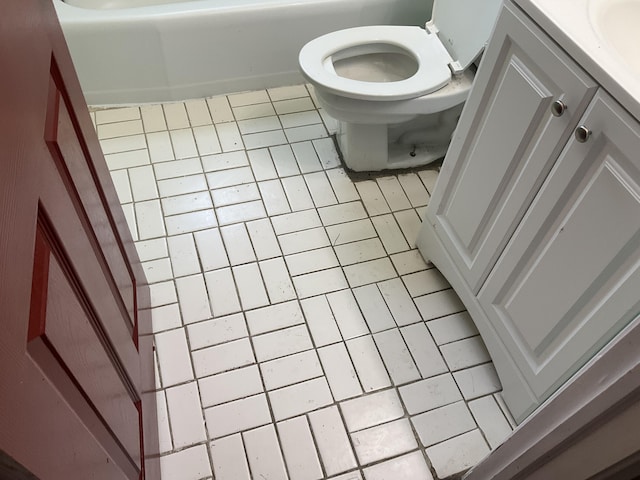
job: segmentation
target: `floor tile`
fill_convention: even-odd
[[[433,293],[416,298],[415,303],[425,321],[461,312],[465,310],[464,306],[453,289],[449,289],[442,291]]]
[[[213,441],[210,445],[211,456],[214,467],[213,472],[217,480],[251,480],[249,469],[245,453],[244,445],[240,434],[236,434]]]
[[[340,342],[335,344],[322,347],[317,350],[319,356],[334,399],[338,401],[361,395],[363,391],[355,370],[344,343]]]
[[[435,343],[429,333],[424,323],[418,323],[401,328],[400,330],[404,339],[423,378],[427,378],[447,371],[446,365]]]
[[[249,222],[246,225],[252,244],[258,260],[263,260],[278,257],[282,255],[276,236],[270,221],[267,219],[261,219]]]
[[[206,99],[207,105],[213,121],[215,123],[222,123],[234,120],[233,114],[228,100],[226,96],[222,95],[220,96],[212,97]]]
[[[217,124],[216,129],[223,152],[227,152],[239,150],[244,148],[240,132],[235,122],[230,122],[226,123]]]
[[[501,445],[506,438],[511,434],[512,428],[502,412],[494,397],[489,395],[469,402],[468,405],[478,425],[482,431],[491,448],[494,449]]]
[[[231,265],[238,265],[255,261],[256,259],[248,233],[244,224],[234,224],[236,225],[225,226],[220,228],[220,232],[222,236],[227,254]]]
[[[443,442],[427,449],[426,453],[439,478],[446,478],[464,471],[475,465],[490,452],[479,430],[477,429]]]
[[[172,279],[173,275],[170,259],[163,258],[142,263],[142,267],[144,271],[146,279],[150,284]]]
[[[376,238],[335,246],[335,250],[341,265],[345,266],[363,262],[369,260],[381,258],[387,255],[379,239]]]
[[[348,340],[346,343],[355,368],[362,385],[365,392],[369,392],[387,387],[391,385],[391,383],[384,364],[377,350],[374,342],[371,336],[364,336]]]
[[[274,258],[259,262],[259,266],[263,277],[269,299],[272,304],[282,302],[296,298],[295,290],[290,276],[283,258]]]
[[[289,255],[315,249],[330,246],[329,239],[324,228],[320,227],[277,236],[282,250],[282,254]]]
[[[329,182],[325,173],[322,172],[305,174],[304,177],[316,207],[322,207],[338,203],[337,199]]]
[[[419,436],[421,443],[424,447],[428,447],[477,428],[476,424],[465,402],[461,401],[434,409],[411,418],[411,421]]]
[[[268,216],[277,215],[291,212],[291,208],[281,181],[277,179],[259,182],[258,185],[261,197],[263,200]]]
[[[332,245],[339,245],[357,241],[376,237],[377,235],[372,223],[369,219],[362,219],[364,220],[351,221],[351,222],[327,227],[326,230]]]
[[[259,103],[250,105],[232,107],[233,114],[238,121],[245,119],[262,117],[263,116],[270,116],[275,115],[276,112],[271,103]]]
[[[182,315],[184,323],[187,324],[205,320],[211,317],[211,311],[204,279],[202,274],[195,275],[176,279],[176,286],[181,307]]]
[[[327,298],[334,317],[343,338],[346,340],[368,334],[369,331],[353,294],[350,290],[343,290],[327,294]]]
[[[277,173],[268,149],[257,149],[249,151],[248,154],[249,161],[254,173],[255,179],[258,181],[277,178]]]
[[[189,127],[189,121],[184,102],[178,102],[174,103],[168,103],[163,105],[164,112],[167,123],[168,129],[177,129]]]
[[[423,206],[427,204],[430,198],[429,194],[424,186],[418,175],[414,173],[410,173],[406,174],[402,174],[398,175],[398,180],[411,204],[411,206],[416,207]]]
[[[348,222],[365,218],[367,215],[361,202],[350,202],[347,203],[319,208],[318,213],[324,225],[327,226]]]
[[[231,152],[202,156],[202,162],[205,172],[211,172],[236,168],[245,167],[249,165],[249,160],[245,151],[231,151]]]
[[[391,211],[395,212],[408,209],[412,206],[403,189],[402,186],[397,177],[393,176],[389,176],[387,177],[381,177],[376,179],[377,184],[382,192],[385,199],[391,210]]]
[[[194,237],[200,261],[204,272],[229,266],[229,261],[226,252],[219,229],[216,228],[212,229],[195,232]]]
[[[215,439],[261,426],[271,423],[271,418],[265,394],[260,394],[209,408],[204,409],[207,428],[211,439]]]
[[[253,337],[253,343],[258,361],[263,362],[306,350],[313,347],[305,326],[295,326],[289,328]]]
[[[284,328],[305,323],[303,314],[297,301],[290,301],[285,303],[264,307],[246,312],[247,324],[252,335],[257,335]]]
[[[392,422],[370,428],[351,434],[352,439],[355,447],[356,454],[361,465],[367,465],[382,460],[387,459],[414,450],[418,446],[408,419],[401,419]]]
[[[270,391],[268,394],[275,419],[278,421],[293,417],[331,404],[333,400],[329,387],[325,378],[320,377],[275,390]]]
[[[161,198],[162,208],[165,216],[168,216],[209,209],[213,207],[210,194],[208,191],[200,191],[202,192],[190,193],[176,196]]]
[[[378,284],[379,289],[390,311],[398,326],[403,326],[415,323],[420,321],[421,317],[405,287],[400,279],[392,279]]]
[[[207,190],[207,184],[204,175],[200,174],[196,174],[163,180],[159,180],[158,183],[159,190],[162,197],[166,197],[198,192]]]
[[[168,131],[161,131],[157,132],[146,134],[146,142],[148,146],[148,156],[153,164],[157,163],[171,161],[176,159],[171,142],[170,136]],[[144,136],[142,140],[144,141]]]
[[[412,415],[427,411],[461,400],[462,397],[451,374],[448,373],[427,379],[401,387],[399,391],[408,413]]]
[[[251,263],[232,267],[233,274],[243,310],[247,310],[263,306],[269,304],[269,300],[260,271],[257,263]]]
[[[217,222],[214,212],[210,210],[203,210],[201,211],[193,212],[176,215],[164,218],[168,235],[177,235],[189,232],[195,232],[199,230],[204,230],[216,226]]]
[[[300,302],[303,309],[306,321],[314,341],[316,348],[331,344],[343,340],[328,302],[325,296],[321,295],[314,297],[305,299]]]
[[[450,371],[455,371],[470,367],[484,363],[490,362],[491,358],[480,336],[476,336],[470,338],[457,341],[441,346],[441,351]]]
[[[427,325],[437,344],[441,345],[473,336],[479,334],[473,321],[467,312],[463,312],[443,317],[427,322]]]
[[[127,108],[118,108],[99,110],[95,111],[96,123],[97,125],[103,124],[128,121],[138,119],[140,118],[140,110],[136,107],[131,107]]]
[[[263,389],[262,383],[259,371],[256,365],[249,366],[199,379],[199,383],[203,407],[210,407],[262,393]]]
[[[241,312],[236,314],[191,324],[187,326],[187,330],[190,343],[191,351],[215,345],[249,336],[245,322],[245,317]]]
[[[327,270],[297,276],[293,278],[294,285],[299,298],[303,299],[309,297],[344,289],[348,286],[345,276],[340,268],[332,268]]]
[[[260,478],[274,480],[288,480],[284,462],[275,430],[274,425],[266,425],[262,427],[243,433],[243,439],[250,468],[254,478]]]
[[[346,432],[338,411],[337,407],[333,406],[309,414],[309,418],[312,429],[320,455],[323,464],[326,472],[329,476],[344,472],[357,467],[357,463]]]
[[[403,276],[402,279],[411,297],[415,297],[444,290],[451,288],[449,284],[442,274],[437,269],[431,268],[433,269],[424,270]]]
[[[416,249],[391,255],[392,262],[400,275],[406,275],[427,269],[429,267],[417,249]]]
[[[255,358],[248,339],[244,338],[238,340],[206,348],[194,351],[192,355],[196,376],[200,378],[249,365],[255,362]]]
[[[211,475],[211,469],[206,445],[198,445],[169,455],[160,457],[161,473],[163,479],[170,480],[200,480]]]
[[[388,258],[381,258],[347,266],[343,268],[351,288],[355,288],[363,285],[383,281],[395,277],[396,273],[391,262]]]
[[[152,325],[153,333],[157,333],[175,328],[178,328],[182,326],[181,313],[180,315],[179,305],[177,303],[158,307],[152,309]]]
[[[340,166],[341,162],[332,138],[321,138],[312,140],[312,143],[317,153],[321,163],[324,169],[332,169]],[[330,133],[332,133],[329,128]]]
[[[368,181],[363,181],[355,183],[356,188],[369,215],[370,216],[380,215],[388,213],[391,211],[381,190],[375,181],[370,180]]]
[[[282,179],[282,184],[292,211],[299,211],[313,208],[314,204],[304,179],[301,175],[297,175]]]
[[[297,232],[321,226],[320,218],[315,210],[309,210],[305,211],[276,216],[271,219],[274,227],[275,233],[278,235],[282,235],[290,233]]]
[[[322,170],[322,166],[312,143],[306,140],[305,142],[295,143],[291,146],[300,170],[302,173],[306,173],[320,171]],[[315,112],[305,112],[301,114],[293,114],[281,117],[281,119],[297,115],[307,115]]]
[[[143,240],[165,236],[165,229],[159,200],[151,200],[149,201],[135,203],[135,210],[139,236],[140,240]]]
[[[339,203],[355,201],[360,199],[358,192],[351,181],[346,174],[343,169],[334,168],[326,172],[329,181],[333,189]]]
[[[166,395],[171,428],[171,432],[174,448],[179,449],[206,440],[206,435],[203,416],[201,412],[201,407],[198,387],[196,381],[166,389]]]
[[[365,469],[364,472],[366,480],[383,480],[401,478],[404,480],[434,480],[421,452],[417,451],[379,464]]]
[[[152,165],[147,165],[134,168],[128,170],[131,187],[133,195],[133,200],[137,202],[158,198],[159,197]]]
[[[262,201],[252,201],[234,205],[223,207],[216,209],[217,217],[220,225],[225,225],[242,222],[246,222],[266,217],[267,216]]]
[[[421,378],[420,374],[402,337],[398,329],[394,329],[377,333],[373,335],[376,344],[394,385],[402,385]]]
[[[454,377],[465,399],[470,400],[495,392],[501,389],[501,385],[494,367],[492,364],[485,364],[454,372]]]
[[[199,158],[190,158],[187,159],[163,162],[154,164],[153,169],[155,173],[155,177],[157,180],[161,180],[191,175],[201,174],[203,170],[201,162]]]
[[[180,159],[194,157],[198,156],[199,152],[196,146],[195,139],[193,135],[193,131],[189,128],[177,130],[170,130],[169,133],[175,156],[176,159]]]
[[[206,282],[212,311],[215,317],[222,316],[237,312],[241,310],[240,305],[240,301],[237,294],[231,269],[227,268],[208,272],[204,274]]]
[[[312,349],[307,351],[266,362],[260,364],[260,369],[264,380],[265,388],[270,391],[286,386],[318,377],[323,376],[323,372],[318,358],[318,354]]]
[[[277,428],[285,460],[288,468],[289,476],[291,480],[321,480],[323,475],[308,422],[306,418],[303,416],[284,421],[277,423]]]
[[[189,381],[194,379],[186,338],[185,331],[180,329],[160,333],[155,335],[155,342],[158,355],[159,368],[162,378],[163,385],[167,387]]]
[[[410,248],[404,236],[393,215],[389,214],[373,217],[371,219],[380,238],[386,250],[389,255],[403,251],[409,250]]]
[[[173,450],[173,445],[171,437],[165,391],[160,391],[147,393],[143,395],[155,395],[156,399],[158,427],[159,443],[159,450],[160,454],[166,453]]]
[[[396,324],[377,286],[374,284],[356,288],[352,290],[370,331],[374,333],[396,327]]]
[[[341,402],[340,408],[344,416],[347,427],[349,432],[354,432],[392,421],[404,416],[404,410],[396,389],[389,389],[383,391],[372,393],[365,396],[361,396],[347,401]]]
[[[282,178],[289,176],[301,174],[291,146],[287,145],[282,145],[280,146],[275,146],[269,149],[278,175]]]
[[[252,201],[259,200],[261,196],[256,183],[249,183],[210,191],[215,206],[219,207]]]

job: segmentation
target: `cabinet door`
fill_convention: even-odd
[[[507,6],[502,12],[492,39],[483,59],[474,86],[447,154],[427,216],[472,292],[476,294],[533,198],[595,91],[596,87],[592,80],[526,18],[519,19]],[[567,107],[561,117],[554,117],[551,112],[552,102],[561,100]]]
[[[572,139],[566,146],[478,296],[480,302],[499,336],[534,393],[542,401],[640,312],[640,149],[640,125],[602,91],[596,96],[580,122],[594,132],[585,144]]]

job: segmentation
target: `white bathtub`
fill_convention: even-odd
[[[199,0],[166,2],[169,0],[71,0],[73,4],[54,1],[88,104],[94,105],[139,103],[177,100],[301,83],[297,62],[298,51],[307,41],[324,33],[347,27],[374,24],[402,24],[423,25],[430,15],[432,0]],[[120,5],[139,5],[125,8]]]

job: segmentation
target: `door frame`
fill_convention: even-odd
[[[635,319],[573,377],[518,427],[506,441],[467,473],[464,480],[517,480],[530,478],[543,467],[558,468],[565,462],[575,462],[575,458],[568,454],[568,449],[572,447],[580,453],[580,463],[591,467],[593,475],[620,470],[612,468],[622,461],[603,465],[601,456],[580,442],[598,433],[599,429],[606,426],[612,426],[620,430],[639,426],[626,424],[619,428],[613,424],[614,420],[640,404],[640,314]],[[634,444],[635,451],[630,458],[638,458],[639,444]],[[637,463],[632,461],[632,468],[637,467]],[[608,476],[597,478],[614,478]],[[549,464],[555,461],[555,466]]]

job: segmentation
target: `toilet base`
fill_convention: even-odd
[[[349,169],[358,172],[408,168],[426,165],[444,157],[463,105],[435,114],[418,116],[412,120],[398,124],[359,124],[340,121],[336,137],[345,164]]]

